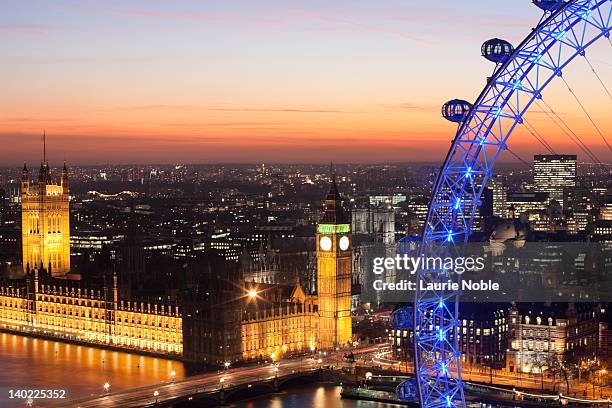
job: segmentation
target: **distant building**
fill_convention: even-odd
[[[51,269],[52,276],[66,276],[70,271],[70,242],[68,173],[65,164],[61,172],[59,184],[53,183],[48,163],[41,163],[37,183],[31,183],[28,170],[24,163],[21,182],[23,269],[24,273],[28,268],[41,267]]]
[[[402,194],[394,194],[390,195],[373,195],[369,197],[369,201],[370,205],[375,206],[385,206],[390,208],[396,206],[400,203],[405,202],[407,199],[406,195]]]
[[[459,348],[462,354],[461,359],[463,366],[476,364],[499,368],[504,366],[507,347],[507,332],[508,326],[507,317],[509,304],[491,303],[485,305],[473,303],[460,303],[458,326]],[[398,358],[405,360],[413,360],[413,332],[411,322],[407,322],[409,327],[393,326],[389,334],[389,339],[392,344],[394,355]]]
[[[0,285],[0,322],[3,327],[26,334],[30,333],[52,337],[62,340],[69,340],[98,345],[105,345],[160,354],[181,355],[183,344],[180,312],[178,305],[161,301],[152,302],[141,300],[121,300],[119,296],[116,275],[112,278],[112,282],[102,288],[90,288],[81,281],[52,277],[47,270],[34,268],[28,271],[25,279],[3,281]]]
[[[507,189],[502,179],[500,178],[492,178],[490,181],[490,187],[492,192],[493,208],[493,215],[497,217],[504,218],[508,217],[507,210],[508,206],[506,200]]]
[[[532,211],[537,211],[546,210],[549,203],[549,194],[545,192],[528,193],[520,192],[508,192],[506,203],[508,207],[507,210],[507,214],[505,218],[519,218],[524,213]]]
[[[612,242],[612,221],[598,220],[588,225],[587,231],[589,239],[593,241],[602,242]]]
[[[392,257],[396,255],[395,232],[395,211],[391,208],[382,205],[378,206],[367,205],[361,208],[354,208],[351,212],[351,219],[353,238],[353,293],[352,310],[356,310],[361,303],[361,286],[366,280],[366,274],[372,271],[369,261],[374,254],[378,256]],[[389,282],[395,282],[395,272],[387,269],[383,279]]]
[[[604,198],[596,193],[586,188],[569,188],[564,191],[564,201],[563,205],[568,215],[567,219],[568,229],[569,233],[577,233],[585,231],[588,224],[596,220],[598,213],[598,202]]]
[[[594,353],[598,350],[599,332],[599,313],[596,307],[590,304],[553,304],[547,308],[540,305],[520,304],[510,309],[508,319],[508,341],[509,349],[507,353],[506,367],[509,372],[527,372],[538,373],[550,366],[551,360],[561,358],[566,353],[577,351],[581,353]]]
[[[351,219],[352,231],[354,235],[361,234],[371,235],[374,242],[386,244],[395,244],[395,214],[393,210],[385,207],[376,207],[370,206],[365,208],[356,208],[351,211]]]
[[[534,171],[533,173],[535,192],[548,192],[550,200],[556,200],[560,203],[563,203],[563,195],[564,189],[576,187],[576,179],[577,155],[534,155]]]

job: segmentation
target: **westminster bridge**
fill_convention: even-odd
[[[152,407],[179,406],[183,403],[197,402],[198,406],[205,405],[213,406],[242,399],[247,395],[275,392],[288,387],[308,381],[314,381],[324,378],[327,371],[321,367],[320,362],[311,358],[284,361],[280,364],[269,364],[254,366],[233,368],[224,371],[204,374],[177,381],[114,392],[102,393],[98,395],[70,401],[56,406],[61,407],[89,408],[100,407]]]

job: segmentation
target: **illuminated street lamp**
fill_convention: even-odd
[[[170,373],[171,382],[172,381],[174,381],[176,377],[176,373],[175,370],[172,370]]]
[[[153,395],[155,398],[155,404],[157,404],[158,403],[159,391],[155,390],[153,394]]]
[[[372,379],[372,372],[366,372],[365,375],[365,381],[366,379],[365,384],[367,388],[368,386],[368,381]]]
[[[257,291],[254,289],[249,289],[247,293],[249,298],[254,299],[257,297]]]
[[[103,385],[104,392],[108,393],[110,388],[110,386],[109,382],[105,382]]]
[[[230,366],[230,362],[228,361],[227,360],[224,364],[225,369],[228,370]]]
[[[224,378],[220,378],[219,383],[220,381],[220,385],[222,391],[223,387],[225,380]]]
[[[604,397],[603,396],[603,389],[604,387],[607,383],[607,377],[605,377],[607,373],[607,370],[604,368],[603,367],[600,371],[600,398]]]

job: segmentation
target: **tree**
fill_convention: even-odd
[[[542,352],[535,352],[530,355],[528,362],[532,367],[536,368],[540,375],[541,379],[541,390],[544,391],[544,372],[548,369],[550,365],[551,359],[550,355],[554,353]]]
[[[570,367],[564,359],[562,355],[552,354],[550,360],[549,365],[549,369],[554,375],[559,374],[560,378],[562,377],[564,379],[566,386],[566,394],[569,395],[570,393],[569,377]]]

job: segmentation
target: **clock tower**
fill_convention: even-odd
[[[350,223],[342,207],[341,200],[334,176],[332,176],[330,188],[324,203],[324,212],[317,226],[316,238],[317,242],[317,291],[319,319],[319,347],[325,349],[345,346],[352,339],[351,314],[352,253],[352,240]]]

